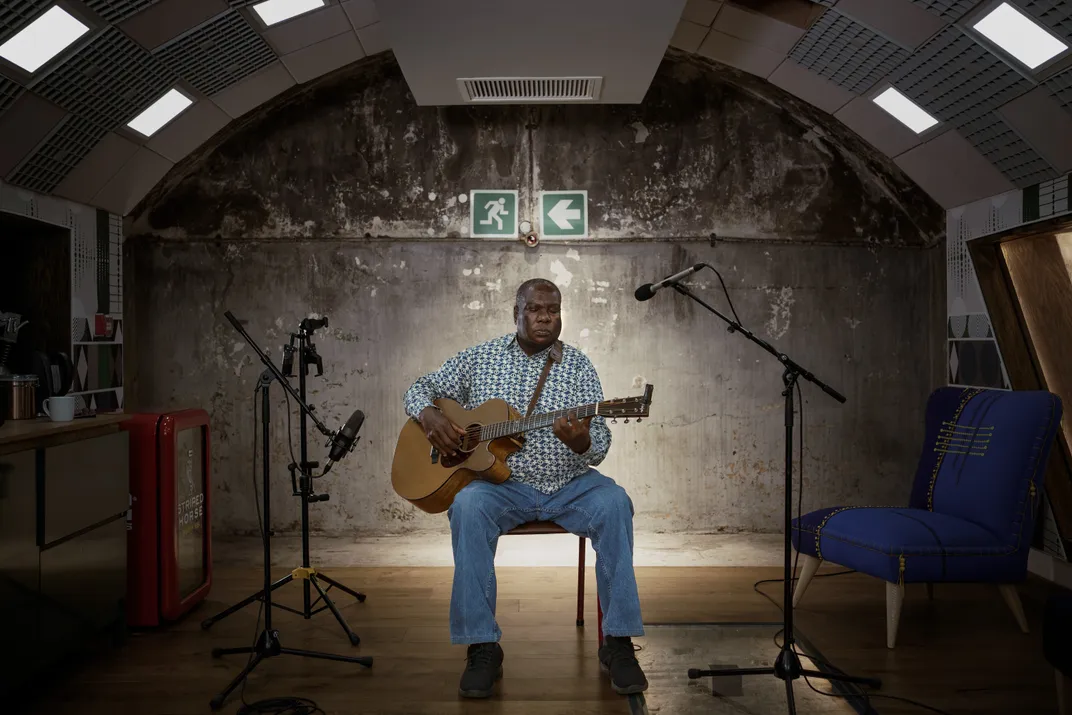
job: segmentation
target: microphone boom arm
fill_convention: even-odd
[[[668,285],[678,292],[692,299],[720,318],[727,323],[729,332],[738,332],[767,351],[782,363],[787,369],[813,383],[840,403],[846,402],[846,398],[783,353],[778,352],[769,343],[758,337],[735,321],[731,320],[709,305],[675,281]]]
[[[229,309],[224,314],[227,319],[242,336],[251,347],[269,371],[313,422],[322,434],[331,438],[335,433],[328,429],[315,413],[301,398],[295,389],[276,367],[269,357],[264,353],[248,334]]]

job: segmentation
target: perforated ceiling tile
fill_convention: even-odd
[[[908,58],[909,52],[850,19],[832,10],[828,10],[816,21],[789,53],[789,57],[798,64],[811,70],[840,86],[853,92],[864,93],[876,82],[894,70]]]
[[[231,10],[159,47],[152,53],[174,72],[205,94],[211,95],[262,69],[278,59],[276,54],[260,34],[255,31],[237,11]]]
[[[1033,85],[996,56],[954,27],[948,27],[923,46],[904,63],[892,81],[897,88],[937,118],[959,127],[983,117],[995,108],[1031,89]]]
[[[2,113],[16,100],[23,90],[23,88],[15,82],[0,75],[0,113]]]
[[[0,4],[0,42],[2,42],[19,30],[40,11],[50,4],[51,0],[3,0]]]
[[[922,7],[935,14],[950,21],[954,21],[959,19],[977,4],[979,0],[910,0],[915,4]]]
[[[128,122],[164,93],[175,80],[175,76],[146,51],[114,27],[109,27],[74,57],[40,80],[32,88],[50,101],[93,122],[105,130],[110,130]]]
[[[1047,91],[1051,93],[1058,103],[1064,106],[1064,108],[1072,112],[1072,68],[1053,77],[1046,81],[1043,85]]]
[[[993,113],[989,113],[961,127],[960,132],[983,156],[995,166],[1019,189],[1056,177],[1057,172],[1030,146],[999,117]]]
[[[53,134],[17,169],[10,179],[10,183],[43,193],[50,193],[62,180],[92,149],[102,138],[106,132],[102,127],[72,115],[68,115]]]
[[[82,0],[109,23],[117,23],[154,4],[157,0]]]

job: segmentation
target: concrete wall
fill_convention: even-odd
[[[613,425],[615,443],[603,468],[634,495],[638,530],[780,531],[784,445],[781,369],[775,360],[682,296],[667,292],[640,304],[631,295],[637,286],[701,260],[719,267],[743,324],[803,363],[849,398],[841,406],[805,383],[804,509],[830,503],[903,503],[916,462],[926,395],[944,380],[942,212],[896,170],[828,117],[745,75],[671,55],[642,107],[434,109],[414,107],[395,64],[382,60],[282,98],[173,172],[133,217],[128,243],[129,399],[132,405],[202,406],[213,414],[214,528],[223,533],[255,529],[252,485],[253,390],[262,367],[222,314],[231,309],[277,362],[288,333],[308,314],[328,315],[331,325],[316,338],[326,375],[310,379],[311,399],[328,425],[338,427],[356,407],[368,415],[358,448],[317,486],[332,499],[313,508],[313,529],[336,533],[446,530],[445,518],[416,512],[390,490],[390,459],[404,416],[400,396],[413,379],[464,346],[513,330],[510,314],[515,286],[534,275],[554,279],[565,293],[564,339],[585,349],[599,368],[607,397],[636,395],[645,381],[656,385],[651,421]],[[468,209],[456,199],[471,188],[521,188],[523,205],[541,188],[588,188],[594,240],[526,248],[518,242],[462,239]],[[278,386],[273,389],[273,525],[282,532],[297,528],[297,500],[288,493],[285,402]],[[692,283],[700,296],[725,312],[728,308],[715,275],[705,271]],[[321,461],[327,453],[317,435],[310,453]],[[694,240],[716,230],[720,241]]]

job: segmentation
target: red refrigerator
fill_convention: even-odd
[[[212,582],[210,499],[210,434],[208,413],[199,409],[136,413],[121,425],[130,433],[130,485],[131,503],[128,515],[128,553],[127,620],[130,627],[156,626],[179,619],[207,596]]]

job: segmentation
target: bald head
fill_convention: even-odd
[[[523,282],[517,290],[514,309],[514,319],[516,324],[518,342],[527,353],[532,354],[542,351],[551,345],[559,338],[561,331],[561,293],[554,283],[546,279],[536,278]]]

